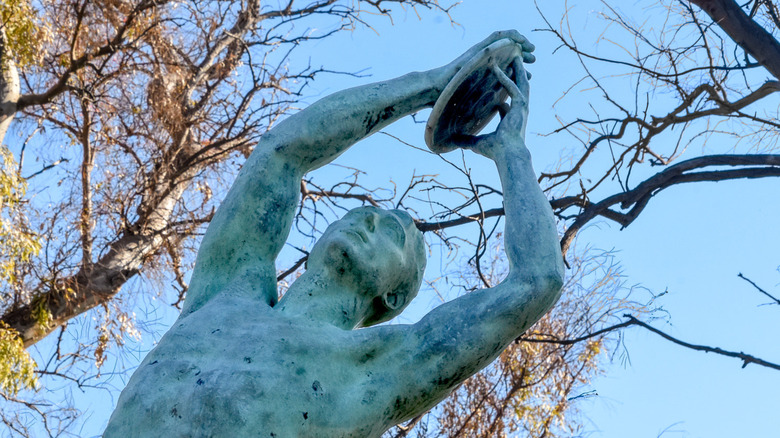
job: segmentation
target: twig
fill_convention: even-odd
[[[738,277],[748,282],[753,286],[760,292],[768,297],[774,301],[774,304],[776,304],[780,305],[780,299],[777,298],[767,292],[760,287],[754,282],[751,280],[747,278],[741,273],[740,274],[739,272]]]

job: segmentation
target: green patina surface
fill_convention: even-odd
[[[528,86],[522,63],[532,61],[533,46],[515,31],[496,33],[447,66],[341,92],[325,98],[281,123],[261,139],[210,225],[199,252],[183,314],[131,377],[105,432],[105,437],[378,437],[389,428],[432,407],[461,382],[491,362],[516,337],[537,320],[556,302],[560,292],[563,268],[554,220],[548,202],[537,185],[524,140]],[[513,101],[495,133],[479,138],[468,138],[462,145],[494,160],[503,185],[506,216],[506,245],[511,274],[495,288],[476,291],[436,308],[415,325],[373,325],[400,314],[419,290],[426,261],[422,238],[407,213],[369,208],[355,209],[330,226],[310,253],[308,268],[277,304],[274,261],[288,235],[297,202],[301,176],[331,161],[351,145],[401,117],[432,105],[460,69],[494,42],[506,39],[516,41],[521,56],[513,62],[513,79],[496,72]]]

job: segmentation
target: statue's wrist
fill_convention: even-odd
[[[489,150],[489,157],[498,164],[501,164],[510,166],[516,163],[523,163],[532,161],[530,152],[526,146],[524,141],[521,140],[510,143],[499,143]]]

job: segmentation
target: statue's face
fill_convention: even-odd
[[[364,207],[351,211],[338,221],[330,225],[311,252],[308,263],[309,269],[327,269],[336,277],[367,293],[379,293],[397,287],[401,280],[408,278],[415,273],[413,236],[408,235],[410,227],[416,233],[411,218],[403,213],[384,210],[372,207]]]

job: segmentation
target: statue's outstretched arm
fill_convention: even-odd
[[[247,294],[260,297],[271,306],[276,302],[277,296],[274,261],[288,236],[298,199],[301,178],[305,174],[333,160],[353,144],[398,119],[432,105],[452,77],[472,55],[498,39],[511,38],[523,47],[525,60],[533,61],[533,46],[515,31],[495,33],[446,66],[424,72],[416,72],[394,79],[341,91],[324,98],[302,111],[289,117],[261,138],[214,217],[203,239],[182,314],[191,313],[219,293]]]
[[[502,183],[506,215],[505,246],[509,269],[508,277],[497,286],[472,292],[436,308],[416,324],[407,328],[402,349],[406,349],[411,361],[399,364],[401,398],[411,403],[402,416],[413,416],[433,405],[458,384],[490,363],[516,338],[546,313],[559,298],[563,275],[563,264],[554,217],[550,205],[538,185],[531,163],[531,157],[525,145],[525,125],[528,112],[528,82],[521,62],[515,60],[516,84],[500,72],[512,98],[512,104],[495,133],[466,142],[475,151],[494,160]],[[432,390],[428,400],[408,396]]]

